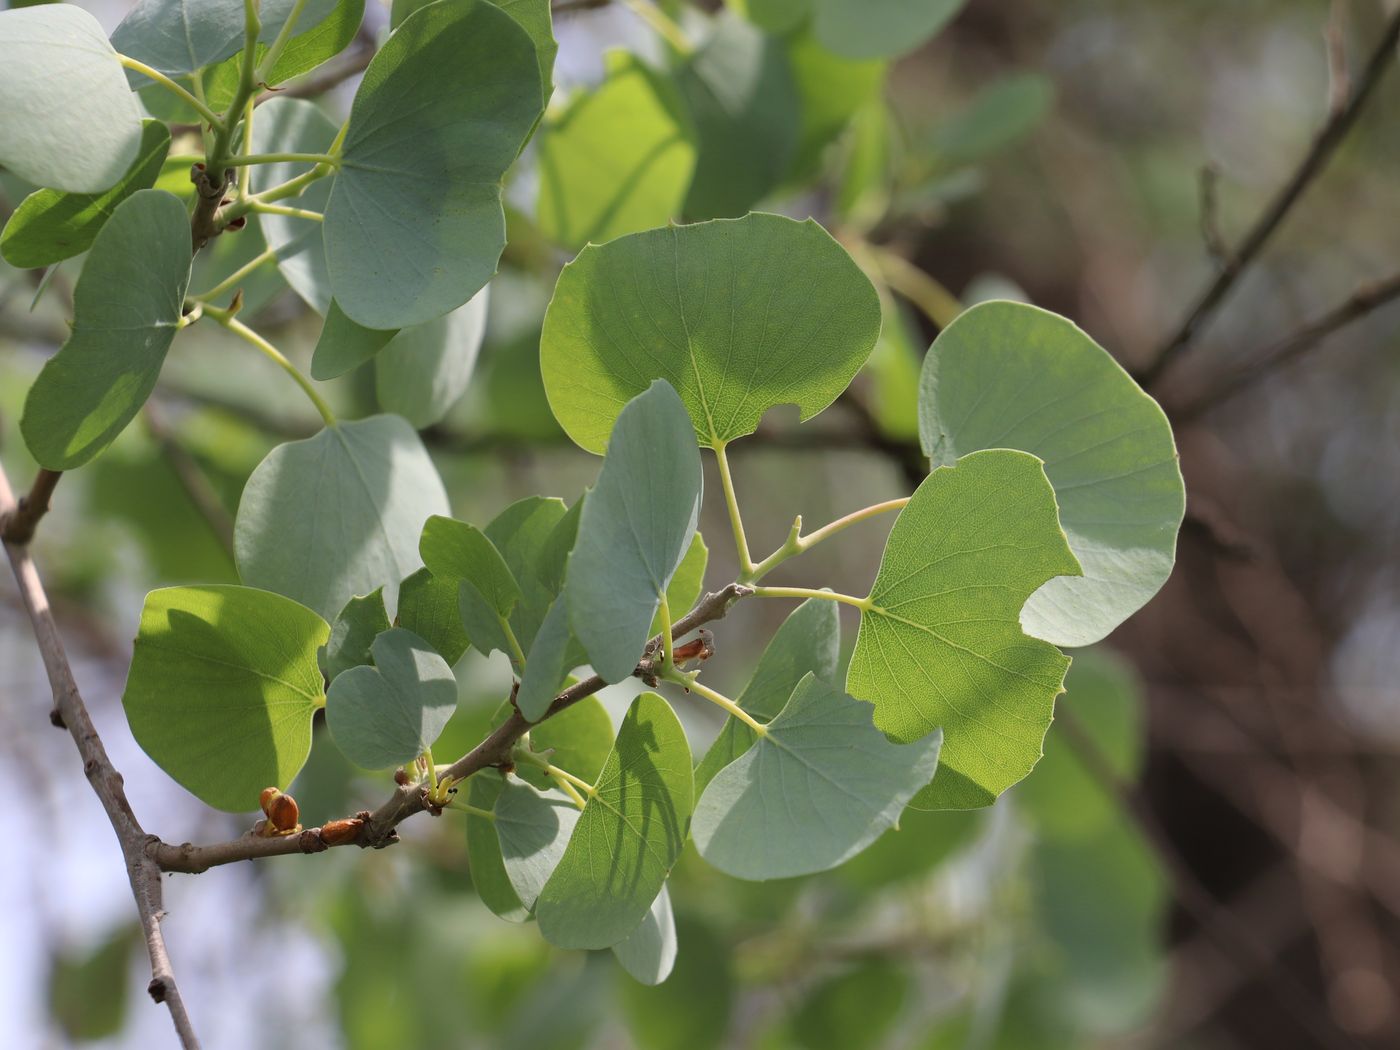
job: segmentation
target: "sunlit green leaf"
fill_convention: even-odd
[[[351,319],[366,327],[388,329],[423,323],[457,308],[478,292],[493,275],[505,238],[500,182],[543,109],[536,48],[526,31],[506,13],[485,2],[432,4],[407,17],[371,62],[352,107],[340,168],[326,210],[324,237],[332,286],[339,305]]]
[[[1019,620],[1028,634],[1065,646],[1082,646],[1098,641],[1155,595],[1173,568],[1177,532],[1184,514],[1185,494],[1170,426],[1162,410],[1107,353],[1071,322],[1036,307],[1010,302],[988,302],[964,312],[940,335],[925,359],[920,392],[920,440],[935,466],[950,464],[970,452],[997,447],[1019,449],[1041,458],[1058,502],[1060,522],[1084,574],[1048,581],[1027,602]]]
[[[310,747],[312,715],[324,704],[323,681],[316,650],[327,641],[330,626],[312,611],[276,594],[238,586],[203,586],[160,589],[147,595],[122,701],[134,737],[150,757],[177,781],[212,807],[233,811],[256,810],[262,789],[272,784],[285,789],[304,763]]]
[[[1048,579],[1080,571],[1058,525],[1054,495],[1038,459],[1026,453],[996,449],[966,455],[953,467],[937,468],[918,488],[891,531],[876,579],[860,618],[860,628],[846,683],[851,695],[875,703],[875,725],[899,741],[913,741],[939,726],[946,740],[936,778],[915,800],[919,808],[971,808],[987,805],[1030,770],[1036,762],[1069,661],[1055,647],[1022,634],[1018,616],[1027,596]]]
[[[62,471],[80,466],[105,449],[133,418],[150,395],[180,321],[190,266],[189,226],[185,209],[177,198],[157,190],[140,190],[118,206],[96,237],[75,290],[73,331],[56,356],[49,360],[28,394],[21,426],[27,444],[40,465]]]
[[[423,428],[440,421],[464,393],[471,379],[485,330],[489,288],[484,288],[464,305],[439,318],[399,331],[375,357],[376,395],[381,409],[403,416],[416,427]]]
[[[422,639],[403,628],[394,628],[379,635],[372,644],[373,666],[355,666],[333,679],[326,703],[327,725],[339,749],[355,764],[365,769],[382,769],[410,762],[430,747],[457,708],[457,685],[450,666]]]
[[[544,887],[535,910],[544,937],[560,947],[605,948],[622,941],[644,919],[681,851],[692,806],[691,756],[683,729],[665,700],[648,692],[635,699],[622,724],[616,742],[559,865]]]
[[[403,581],[398,598],[398,623],[428,641],[440,653],[449,664],[456,664],[470,643],[460,619],[458,600],[459,585],[456,580],[436,578],[427,568],[416,571]]]
[[[701,855],[718,869],[737,877],[751,879],[781,878],[827,870],[859,852],[895,823],[911,797],[934,777],[943,733],[936,729],[912,744],[893,744],[871,723],[871,708],[809,673],[798,685],[788,702],[757,742],[713,777],[696,807],[692,832]]]
[[[664,885],[644,919],[636,929],[612,949],[619,962],[630,975],[644,985],[658,985],[669,977],[677,956],[677,942],[674,918],[668,889]]]
[[[791,175],[796,180],[813,176],[818,168],[825,148],[833,142],[859,112],[879,100],[886,80],[888,64],[879,60],[858,60],[835,55],[817,42],[809,28],[790,37],[787,42],[790,61],[799,94],[801,115],[799,139]]]
[[[310,439],[282,444],[273,450],[248,479],[239,507],[235,528],[235,553],[243,582],[284,593],[331,617],[352,597],[384,586],[387,604],[394,607],[399,581],[421,565],[416,541],[427,518],[448,512],[448,501],[441,481],[416,432],[401,418],[385,415],[328,427]]]
[[[612,749],[615,735],[613,724],[605,706],[594,695],[570,706],[531,729],[530,737],[532,749],[547,756],[552,763],[590,782],[597,780]],[[552,786],[553,782],[543,771],[531,766],[517,766],[517,775],[541,788]]]
[[[171,141],[169,130],[161,122],[149,120],[144,122],[137,158],[119,181],[105,192],[94,194],[77,194],[48,189],[35,191],[23,200],[10,217],[0,237],[0,255],[14,267],[37,268],[48,266],[87,250],[116,207],[137,191],[153,185],[165,159]]]
[[[93,16],[76,6],[61,4],[0,12],[0,102],[8,116],[0,125],[0,164],[37,186],[75,193],[100,193],[117,184],[139,156],[142,138],[141,109],[126,84],[124,71],[102,28]]]
[[[880,330],[880,306],[873,287],[842,247],[815,223],[758,213],[746,217],[645,232],[584,249],[562,272],[545,319],[540,349],[542,377],[555,417],[577,444],[600,453],[621,407],[656,378],[666,379],[682,397],[701,445],[713,446],[753,432],[765,411],[779,404],[798,403],[804,420],[823,410],[842,392],[869,355]]]
[[[692,428],[674,388],[659,379],[625,407],[617,419],[596,486],[590,491],[582,511],[565,587],[570,627],[583,646],[596,672],[611,683],[630,676],[641,656],[660,602],[695,534],[703,480]]]
[[[371,647],[377,636],[390,629],[390,625],[383,598],[383,592],[380,588],[365,597],[357,596],[350,599],[333,622],[326,650],[326,677],[332,681],[349,668],[372,663]]]

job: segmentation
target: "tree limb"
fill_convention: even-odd
[[[23,505],[17,505],[6,475],[0,467],[0,519],[6,522],[4,545],[40,651],[53,694],[55,724],[67,728],[84,762],[84,771],[115,832],[124,859],[153,973],[147,990],[154,1000],[167,1005],[184,1050],[197,1050],[199,1042],[183,1002],[165,946],[160,924],[164,914],[161,870],[145,850],[149,840],[125,796],[122,777],[110,761],[77,686],[46,595],[25,540],[10,538],[15,521],[27,521],[29,536],[42,511],[26,515]],[[29,499],[39,491],[44,509],[58,475],[42,470]]]
[[[1390,18],[1347,103],[1331,114],[1292,174],[1248,232],[1238,248],[1231,252],[1224,266],[1199,298],[1177,330],[1137,375],[1143,386],[1155,383],[1175,359],[1187,349],[1247,268],[1270,239],[1310,184],[1325,166],[1353,126],[1396,55],[1397,45],[1400,41],[1400,11]]]
[[[4,489],[0,489],[0,540],[22,547],[32,539],[38,523],[50,508],[51,498],[62,473],[41,468],[36,476],[29,493],[12,506],[13,498],[6,481]]]

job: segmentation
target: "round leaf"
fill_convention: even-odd
[[[432,4],[414,13],[398,27],[370,64],[353,104],[339,171],[325,213],[324,236],[331,281],[337,301],[348,317],[368,328],[389,329],[423,323],[457,308],[478,292],[492,276],[506,238],[500,184],[543,110],[536,48],[527,32],[501,9],[479,1]]]
[[[500,843],[495,828],[494,805],[504,787],[504,779],[486,772],[468,779],[467,804],[482,812],[468,812],[466,816],[466,849],[473,885],[482,902],[497,916],[511,922],[526,922],[530,916],[529,910],[522,904],[505,869]]]
[[[0,12],[0,102],[7,116],[0,124],[0,165],[36,185],[76,193],[98,193],[116,185],[137,158],[142,137],[141,108],[127,85],[122,65],[98,22],[84,10],[64,3]]]
[[[485,331],[489,288],[484,288],[464,305],[440,318],[399,331],[375,357],[376,395],[381,409],[403,416],[416,427],[423,428],[440,421],[465,392],[472,376]]]
[[[234,586],[201,586],[160,589],[147,594],[122,702],[134,737],[146,753],[167,773],[210,806],[231,811],[256,810],[261,790],[270,785],[287,788],[310,753],[313,714],[325,701],[316,650],[327,641],[329,627],[321,617],[297,603],[269,592]]]
[[[394,608],[398,582],[421,565],[415,540],[429,516],[448,513],[447,497],[441,481],[416,432],[396,416],[377,416],[324,429],[313,437],[275,447],[251,475],[241,498],[235,525],[235,554],[242,582],[287,594],[327,616],[334,616],[352,596],[385,587],[387,604]]]
[[[899,741],[913,741],[942,726],[945,742],[937,776],[914,801],[919,808],[973,808],[990,804],[1006,788],[1026,775],[1037,761],[1069,661],[1054,646],[1023,635],[1018,616],[1027,597],[1048,579],[1080,571],[1057,520],[1054,494],[1037,458],[1023,452],[997,449],[967,455],[954,466],[936,469],[918,488],[892,528],[866,608],[861,611],[859,632],[848,672],[847,689],[853,696],[875,703],[875,725]]]
[[[222,61],[240,51],[245,43],[245,0],[139,0],[112,33],[112,47],[168,75],[187,74]],[[265,0],[260,4],[261,40],[271,42],[283,27],[297,0]],[[304,31],[320,24],[335,12],[340,0],[308,0],[301,12],[295,27]],[[148,81],[134,72],[131,77],[143,84]]]
[[[1030,598],[1020,616],[1026,633],[1063,646],[1083,646],[1100,640],[1154,595],[1173,570],[1177,532],[1184,514],[1185,494],[1170,426],[1162,410],[1103,349],[1069,321],[1026,304],[996,301],[970,308],[941,333],[926,357],[920,384],[920,435],[934,466],[949,465],[968,453],[991,448],[1017,448],[1041,458],[1058,501],[1060,522],[1084,575],[1050,580]]]
[[[644,985],[656,985],[666,980],[674,965],[677,954],[677,939],[673,912],[668,890],[664,885],[643,921],[625,940],[613,946],[614,955],[629,974]]]
[[[354,666],[334,679],[327,700],[327,725],[338,747],[352,763],[367,769],[382,769],[410,762],[430,748],[457,708],[458,691],[452,669],[427,642],[405,629],[395,628],[378,635],[371,648],[374,666]]]
[[[495,826],[505,870],[519,899],[527,909],[533,910],[541,891],[561,859],[580,816],[580,811],[572,800],[558,791],[538,791],[528,783],[506,779],[495,803]]]
[[[777,405],[796,402],[805,421],[826,407],[844,390],[871,352],[880,331],[880,306],[874,287],[842,248],[817,223],[758,213],[747,217],[644,232],[585,249],[563,270],[545,318],[540,350],[543,381],[553,412],[570,437],[587,450],[601,452],[622,405],[657,378],[665,378],[681,396],[701,444],[713,447],[754,431],[764,412]]]
[[[373,659],[371,649],[374,640],[382,633],[391,629],[384,603],[382,587],[367,596],[356,596],[348,602],[331,625],[331,631],[325,654],[326,678],[331,681],[350,668],[371,663]]]
[[[934,777],[943,733],[936,729],[912,744],[892,744],[871,722],[871,708],[809,673],[798,685],[785,707],[751,748],[713,777],[696,807],[692,831],[698,850],[708,862],[730,875],[748,879],[783,878],[826,870],[853,856],[895,824],[910,799]]]
[[[152,391],[180,320],[191,260],[188,217],[179,199],[161,190],[141,190],[119,205],[94,241],[75,289],[73,330],[58,354],[48,361],[27,396],[21,428],[31,452],[43,467],[59,471],[81,466],[105,449],[134,417]]]

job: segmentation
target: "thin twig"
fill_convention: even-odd
[[[1196,418],[1240,393],[1283,365],[1299,359],[1324,342],[1327,337],[1389,302],[1400,299],[1400,273],[1385,280],[1363,286],[1355,291],[1341,304],[1265,349],[1247,363],[1219,379],[1204,393],[1192,399],[1185,406],[1171,410],[1172,418],[1178,422],[1185,422]]]
[[[11,511],[0,505],[0,539],[7,543],[21,546],[27,544],[32,538],[38,523],[49,510],[54,490],[63,473],[40,468],[28,494],[22,497]],[[11,502],[5,499],[0,504]]]
[[[183,1001],[169,960],[160,925],[164,914],[161,869],[146,852],[148,837],[134,814],[124,792],[123,779],[111,763],[79,691],[43,586],[25,543],[5,539],[4,546],[35,635],[54,698],[53,723],[68,729],[82,758],[84,771],[114,830],[122,851],[153,973],[147,990],[155,1002],[167,1004],[182,1047],[195,1050],[200,1046]],[[0,467],[0,519],[18,512],[8,478]]]
[[[1219,226],[1218,193],[1219,169],[1213,164],[1208,164],[1201,169],[1199,183],[1200,200],[1199,205],[1201,234],[1208,254],[1223,271],[1232,265],[1232,257]]]
[[[1229,262],[1204,291],[1174,334],[1165,342],[1138,375],[1144,387],[1155,383],[1174,360],[1187,349],[1239,279],[1330,159],[1353,126],[1395,57],[1400,37],[1400,10],[1388,21],[1378,45],[1372,53],[1346,105],[1330,116],[1292,174],[1232,253]]]

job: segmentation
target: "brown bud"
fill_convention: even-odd
[[[270,786],[262,790],[260,797],[260,807],[265,815],[270,815],[270,805],[273,800],[281,794],[280,790],[274,786]]]
[[[403,767],[399,767],[394,774],[394,780],[397,785],[402,786],[406,786],[409,782],[409,777],[406,771]]]
[[[246,216],[240,216],[229,221],[225,227],[225,231],[236,232],[244,228],[247,222]]]
[[[327,822],[320,830],[320,838],[328,846],[339,846],[353,842],[358,836],[365,822],[359,818],[346,818]]]
[[[273,787],[264,790],[260,799],[263,811],[266,815],[271,826],[279,832],[289,832],[297,828],[299,821],[299,808],[294,798]]]

